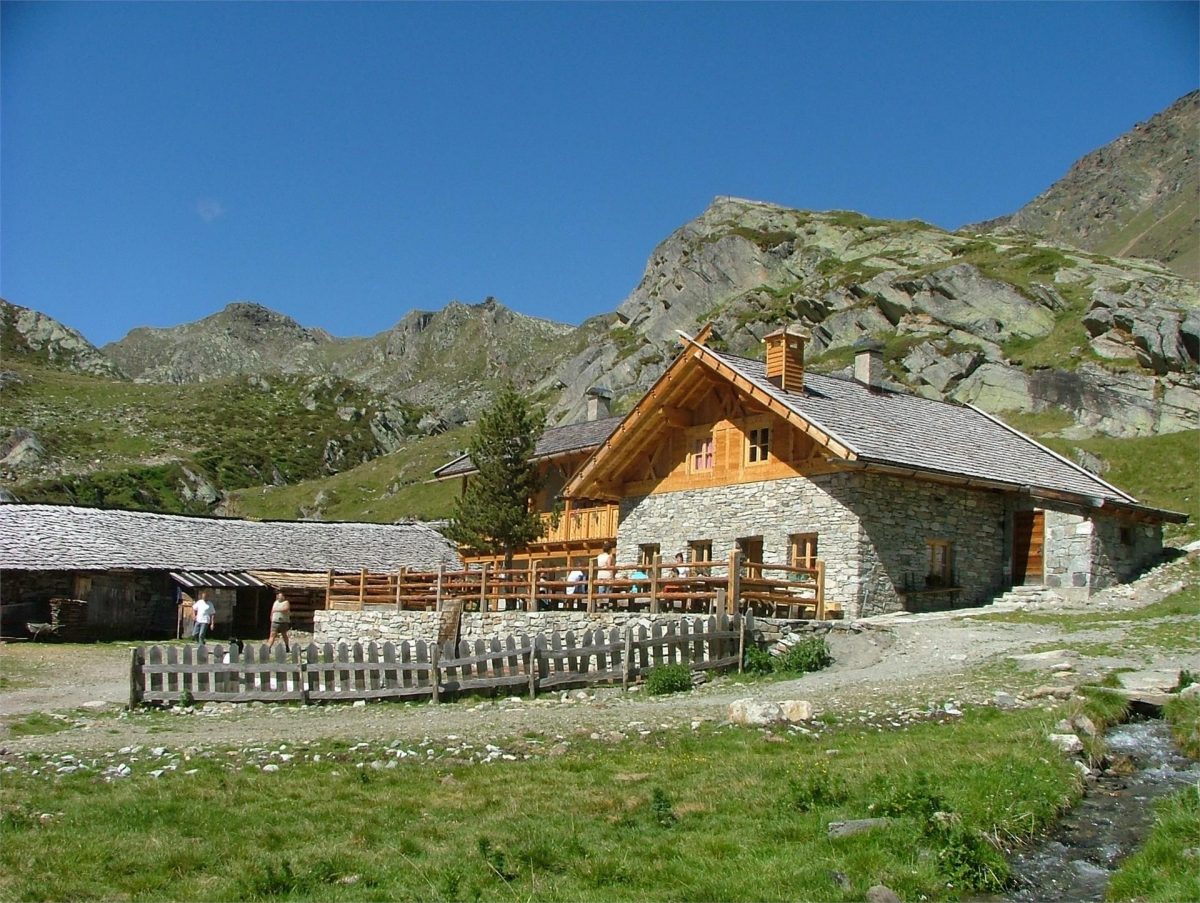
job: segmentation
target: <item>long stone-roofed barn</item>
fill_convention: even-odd
[[[52,597],[88,601],[88,625],[95,636],[132,636],[174,634],[179,627],[177,603],[208,587],[218,605],[218,634],[235,631],[246,637],[266,632],[265,612],[275,589],[282,588],[290,594],[300,627],[311,622],[311,609],[322,606],[327,572],[338,571],[457,568],[462,565],[455,549],[435,528],[421,523],[384,524],[300,522],[265,522],[49,505],[0,504],[0,634],[22,636],[26,621],[45,621]]]

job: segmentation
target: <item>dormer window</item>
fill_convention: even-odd
[[[770,427],[760,427],[749,430],[748,441],[747,461],[752,464],[766,462],[768,458],[770,449]]]

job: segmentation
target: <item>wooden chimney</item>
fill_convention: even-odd
[[[802,392],[804,388],[804,348],[811,334],[799,327],[789,327],[769,334],[764,339],[766,347],[765,369],[768,381],[788,392]]]

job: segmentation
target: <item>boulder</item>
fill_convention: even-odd
[[[729,719],[731,723],[746,726],[767,726],[784,720],[784,714],[779,704],[772,702],[767,702],[746,698],[733,701],[729,707]]]
[[[41,463],[45,456],[45,451],[38,437],[33,431],[23,428],[16,428],[11,431],[5,440],[0,441],[0,468],[15,470],[34,468]]]
[[[789,723],[806,722],[812,720],[815,712],[811,701],[791,699],[780,701],[779,706],[783,719]]]

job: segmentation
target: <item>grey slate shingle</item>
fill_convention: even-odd
[[[766,379],[764,362],[709,351],[772,396],[852,449],[863,461],[1069,493],[1127,503],[1136,501],[1088,472],[1061,459],[1018,432],[1000,424],[974,408],[889,390],[873,391],[852,379],[806,373],[803,393],[784,392]]]
[[[356,570],[391,571],[403,566],[433,571],[438,565],[461,566],[456,550],[439,532],[424,524],[387,525],[358,523],[262,522],[83,508],[71,506],[0,504],[0,569],[33,570],[194,570],[227,571],[256,569],[290,571]]]

